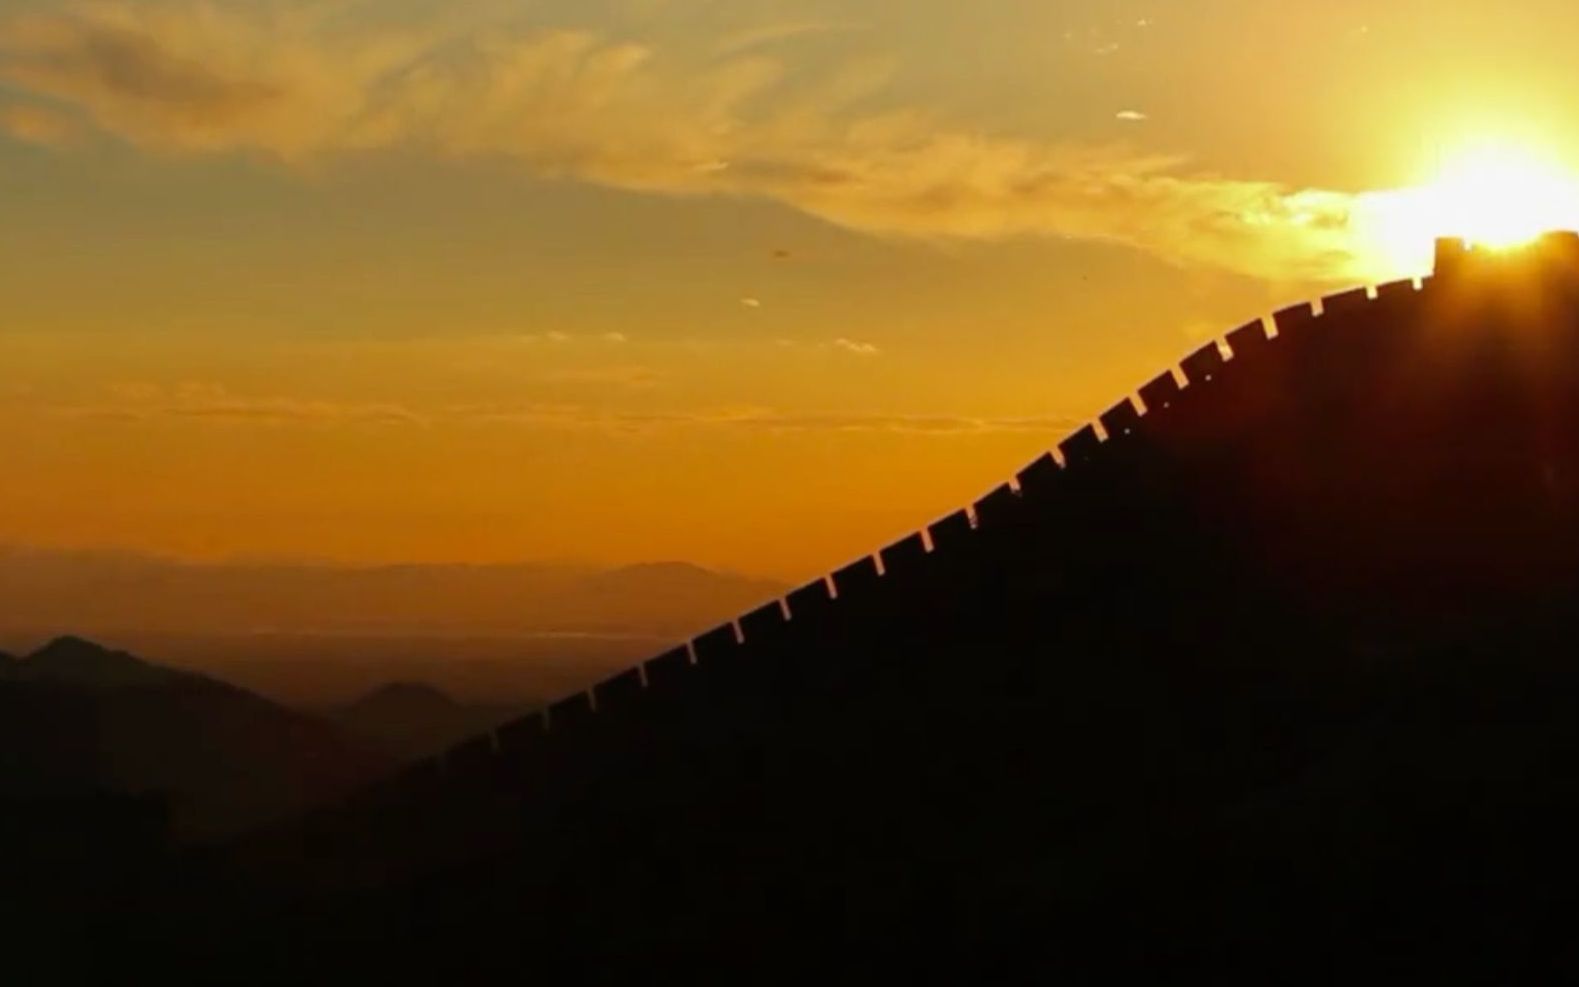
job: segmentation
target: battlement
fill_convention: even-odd
[[[1579,281],[1579,232],[1553,231],[1523,244],[1495,247],[1480,245],[1461,238],[1438,238],[1435,249],[1434,274],[1437,278],[1456,281],[1469,278],[1483,279],[1505,277],[1512,273],[1558,272]]]

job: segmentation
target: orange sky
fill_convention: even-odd
[[[1333,286],[1418,272],[1436,212],[1393,191],[1429,181],[1465,146],[1492,139],[1567,169],[1575,91],[1566,44],[1579,20],[1569,3],[1330,3],[1303,10],[1245,0],[1194,3],[678,0],[293,2],[289,0],[0,0],[0,443],[0,543],[127,549],[198,558],[279,557],[353,561],[682,560],[790,579],[826,570],[971,499],[1212,333]]]

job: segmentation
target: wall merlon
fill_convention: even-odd
[[[1466,264],[1471,247],[1464,239],[1444,237],[1436,239],[1434,263],[1433,268],[1436,277],[1453,277]]]
[[[1010,521],[1014,517],[1022,503],[1020,497],[1006,482],[988,494],[974,505],[978,525],[983,528],[987,528]]]
[[[1381,300],[1385,300],[1400,296],[1405,296],[1418,293],[1414,279],[1405,279],[1384,283],[1376,286],[1377,298]]]
[[[1045,453],[1017,474],[1016,478],[1023,496],[1035,496],[1053,488],[1058,483],[1062,468],[1051,453]]]
[[[551,705],[547,711],[547,728],[550,733],[559,733],[574,729],[586,723],[595,715],[589,693],[582,692],[563,699]]]
[[[1322,302],[1324,316],[1343,313],[1362,308],[1371,302],[1371,296],[1367,288],[1362,287],[1323,297]]]
[[[928,553],[922,535],[917,532],[883,549],[880,554],[886,578],[905,575],[915,572],[925,565]]]
[[[814,620],[830,609],[832,602],[832,596],[826,579],[818,579],[790,593],[786,598],[791,622]]]
[[[1099,416],[1099,421],[1107,433],[1109,440],[1120,439],[1133,434],[1141,427],[1141,416],[1139,410],[1128,397]]]
[[[1181,367],[1190,386],[1198,386],[1210,382],[1220,375],[1225,364],[1220,346],[1214,341],[1199,348],[1181,361]]]
[[[1093,425],[1086,425],[1060,443],[1059,448],[1065,463],[1071,468],[1094,461],[1100,455],[1102,442]]]
[[[691,643],[691,647],[698,663],[727,659],[736,653],[740,646],[735,625],[729,622],[697,637]]]
[[[690,672],[691,658],[689,648],[681,646],[673,649],[646,662],[643,666],[647,683],[649,688],[661,688],[676,684]]]
[[[832,576],[835,591],[839,599],[843,600],[857,596],[877,586],[880,579],[875,557],[867,556],[836,571]]]
[[[783,601],[773,601],[741,617],[739,621],[740,628],[746,642],[753,646],[765,643],[770,643],[784,636],[788,629]]]
[[[1169,408],[1179,400],[1181,389],[1173,371],[1169,370],[1164,372],[1140,388],[1139,394],[1146,407],[1147,415],[1155,415]]]
[[[592,693],[597,712],[604,714],[617,711],[632,706],[640,701],[645,688],[639,668],[632,668],[594,686]]]
[[[1258,319],[1234,330],[1227,335],[1226,340],[1235,360],[1252,359],[1265,350],[1271,341],[1263,321]]]
[[[1571,261],[1579,252],[1579,231],[1567,230],[1559,230],[1544,234],[1540,239],[1543,244],[1555,250],[1566,253],[1565,261]]]
[[[957,548],[962,548],[969,543],[974,533],[969,514],[962,509],[933,523],[928,529],[934,552],[946,551]]]
[[[1279,310],[1272,315],[1278,334],[1282,336],[1297,331],[1313,322],[1315,313],[1311,303],[1306,302]]]

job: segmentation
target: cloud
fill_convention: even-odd
[[[50,410],[67,418],[135,423],[162,420],[206,421],[220,424],[281,425],[330,425],[427,426],[429,419],[395,403],[351,403],[290,397],[237,395],[218,383],[186,383],[172,389],[149,383],[127,383],[110,388],[103,402],[63,405]]]
[[[677,428],[714,428],[785,433],[798,432],[872,432],[940,436],[961,436],[1008,432],[1046,433],[1051,438],[1062,437],[1085,423],[1068,417],[981,417],[934,415],[792,412],[766,408],[728,408],[670,412],[632,413],[574,405],[532,405],[520,407],[473,407],[453,409],[455,416],[473,422],[567,429],[588,429],[612,432],[640,432]]]
[[[1149,115],[1143,112],[1134,110],[1124,110],[1118,112],[1115,116],[1116,119],[1123,122],[1143,122],[1149,119]]]
[[[853,30],[852,25],[814,21],[792,21],[747,28],[728,35],[717,44],[716,51],[719,55],[734,55],[762,47],[816,35]]]
[[[744,307],[751,309],[761,309],[762,303],[759,299],[752,297],[745,297],[740,300],[740,304]]]
[[[881,351],[876,345],[870,343],[851,340],[841,337],[833,341],[834,347],[849,353],[860,356],[877,356]]]
[[[1171,261],[1278,279],[1352,280],[1394,273],[1370,245],[1367,197],[1221,176],[1192,169],[1186,159],[1115,146],[1067,144],[977,133],[915,109],[861,110],[885,73],[861,66],[832,70],[827,80],[796,78],[787,65],[747,44],[703,59],[584,31],[530,30],[505,21],[463,30],[352,28],[323,6],[270,1],[222,6],[190,0],[115,0],[16,17],[0,26],[0,80],[32,97],[68,108],[108,135],[159,153],[249,153],[300,165],[384,149],[416,149],[441,156],[508,158],[533,175],[656,194],[766,199],[869,235],[940,240],[1039,236],[1113,243]]]
[[[343,141],[349,124],[365,106],[372,86],[414,50],[385,38],[338,44],[322,35],[316,21],[279,4],[261,3],[247,13],[206,3],[104,2],[67,7],[66,14],[35,13],[16,17],[0,28],[0,82],[78,108],[103,131],[150,149],[180,152],[263,150],[285,159],[300,159]]]
[[[806,341],[780,337],[774,340],[774,345],[781,348],[790,348],[808,351],[828,351],[839,352],[860,357],[870,357],[880,355],[883,351],[873,343],[841,337],[824,341],[812,340]]]
[[[1017,417],[845,412],[791,411],[767,407],[733,407],[645,411],[624,411],[579,404],[534,403],[519,405],[456,404],[417,411],[394,403],[337,401],[275,395],[241,395],[218,383],[187,383],[172,387],[136,382],[111,386],[100,401],[46,407],[46,412],[66,418],[99,422],[142,424],[176,421],[231,426],[290,427],[369,426],[386,427],[419,427],[501,425],[540,429],[598,431],[616,434],[678,429],[718,429],[787,433],[812,432],[881,433],[950,437],[1012,432],[1045,433],[1051,441],[1080,427],[1084,421],[1066,416]],[[573,378],[578,382],[642,386],[656,378],[642,368],[624,368],[626,372]]]
[[[630,342],[630,337],[623,332],[573,333],[560,330],[548,330],[539,332],[505,332],[479,333],[460,337],[461,341],[473,346],[494,347],[520,347],[547,344],[560,345],[574,343],[579,345],[598,344],[607,346],[622,345]],[[428,341],[426,337],[418,337],[424,342]]]
[[[559,370],[543,373],[538,379],[552,383],[591,385],[601,387],[632,388],[648,388],[660,382],[667,376],[661,371],[647,366],[608,366]]]
[[[74,145],[82,136],[81,128],[70,117],[40,106],[18,103],[0,105],[0,132],[18,141],[47,147],[62,148]]]

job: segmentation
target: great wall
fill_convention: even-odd
[[[1400,825],[1424,826],[1405,855],[1458,853],[1428,823],[1450,811],[1485,827],[1502,853],[1525,795],[1479,763],[1520,753],[1512,721],[1567,731],[1566,686],[1530,687],[1513,670],[1550,685],[1546,657],[1566,644],[1579,584],[1579,236],[1565,233],[1504,255],[1442,241],[1435,276],[1343,292],[1255,320],[1200,348],[966,509],[539,713],[417,764],[352,800],[243,844],[226,895],[256,894],[323,941],[403,934],[466,947],[523,940],[547,954],[599,952],[604,973],[707,950],[749,956],[808,943],[809,957],[855,942],[870,950],[926,950],[941,963],[1020,954],[1051,934],[1073,970],[1112,962],[1125,941],[1148,943],[1122,965],[1153,972],[1194,944],[1280,917],[1278,950],[1379,918],[1367,902],[1330,914],[1333,874],[1390,861],[1369,837],[1353,848],[1351,806],[1405,792]],[[1426,790],[1433,766],[1403,768],[1423,735],[1437,738],[1421,759],[1446,757],[1507,815],[1484,819],[1449,786]],[[1544,798],[1569,794],[1567,775],[1533,769],[1519,781]],[[1448,710],[1464,707],[1482,749],[1459,748]],[[1525,704],[1511,718],[1482,712],[1480,688]],[[1258,883],[1267,867],[1291,875],[1272,893]]]
[[[716,663],[766,661],[799,634],[837,635],[841,623],[884,617],[884,593],[925,577],[927,568],[948,566],[951,555],[966,556],[974,541],[1011,528],[1024,511],[1057,511],[1059,494],[1080,485],[1083,473],[1099,476],[1104,460],[1134,455],[1149,441],[1164,441],[1171,424],[1197,414],[1215,391],[1240,385],[1233,375],[1253,372],[1264,359],[1288,358],[1293,347],[1362,345],[1360,340],[1340,338],[1397,315],[1403,306],[1430,304],[1435,288],[1475,277],[1476,251],[1460,240],[1439,241],[1435,275],[1353,289],[1289,307],[1248,323],[1204,345],[1079,430],[978,501],[898,541],[622,673],[552,704],[549,709],[459,745],[442,756],[418,762],[365,798],[370,802],[409,796],[436,777],[487,769],[491,762],[530,758],[535,745],[546,746],[550,733],[560,738],[599,728],[598,720],[618,715],[667,690],[683,688],[687,677]],[[1572,290],[1579,291],[1579,234],[1551,234],[1540,241],[1541,253],[1574,265]],[[1360,360],[1364,355],[1352,348],[1344,356]]]

